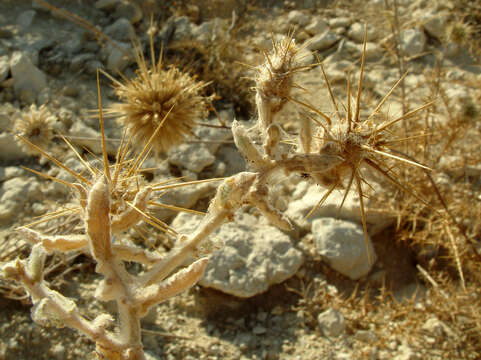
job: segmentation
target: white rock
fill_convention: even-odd
[[[423,324],[422,329],[423,330],[431,335],[438,337],[444,336],[455,337],[456,335],[445,323],[440,320],[435,316],[434,316],[430,318]]]
[[[228,129],[219,128],[206,126],[196,126],[194,130],[195,136],[205,142],[202,145],[206,147],[211,153],[211,154],[215,155],[217,151],[223,142],[227,142],[228,140],[232,139],[232,132]],[[214,125],[219,125],[218,119],[206,119],[201,121],[202,123]]]
[[[314,221],[312,227],[312,231],[314,242],[319,253],[332,268],[342,274],[354,280],[358,279],[368,274],[377,258],[370,240],[368,237],[366,248],[366,240],[361,226],[351,222],[329,218],[322,218]]]
[[[299,50],[297,57],[299,67],[300,66],[306,66],[311,64],[315,61],[315,57],[313,53],[309,50],[306,48],[302,48],[300,52]]]
[[[446,13],[441,12],[441,13],[434,11],[430,11],[426,13],[420,18],[423,24],[424,30],[431,36],[439,40],[443,40],[445,36],[445,30],[447,26],[448,16]]]
[[[0,56],[0,82],[4,81],[7,77],[10,70],[9,59],[8,55],[4,55]]]
[[[19,167],[15,166],[9,166],[5,167],[0,167],[0,182],[4,182],[13,178],[18,177],[25,175],[26,171]]]
[[[169,162],[174,165],[190,170],[197,173],[201,172],[204,168],[214,163],[215,158],[204,144],[182,144],[174,148],[169,151]]]
[[[17,24],[21,27],[25,28],[30,27],[33,22],[36,12],[35,10],[29,10],[22,12],[17,18]]]
[[[323,196],[327,190],[315,184],[310,185],[306,191],[305,186],[302,182],[295,187],[300,189],[298,194],[304,193],[301,198],[290,202],[286,214],[289,218],[308,231],[310,230],[313,220],[323,217],[334,217],[354,222],[361,223],[361,216],[358,192],[352,191],[348,194],[341,210],[339,212],[339,206],[344,195],[344,191],[333,191],[321,207],[320,207],[307,219],[304,218],[316,205]],[[390,224],[391,218],[369,211],[369,205],[367,201],[364,202],[368,226],[371,227],[375,226],[379,231]]]
[[[377,335],[373,332],[369,330],[359,330],[354,334],[354,338],[357,340],[367,343],[374,343],[377,339]]]
[[[293,247],[288,236],[273,226],[259,224],[255,217],[244,213],[236,214],[234,222],[224,224],[208,238],[215,244],[225,244],[218,252],[212,255],[203,278],[199,283],[203,286],[214,288],[228,294],[244,298],[251,297],[266,291],[271,285],[280,283],[294,275],[302,264],[303,260],[301,252]],[[198,225],[201,218],[190,214],[179,214],[171,225],[179,232],[188,233],[194,230]]]
[[[347,36],[355,42],[361,45],[364,41],[364,28],[365,28],[364,24],[359,23],[355,23],[350,26],[348,33],[347,31]],[[367,32],[367,40],[370,41],[376,41],[379,37],[379,30],[372,26],[370,28],[368,25]]]
[[[129,20],[124,18],[120,18],[112,24],[104,28],[104,33],[109,36],[116,40],[121,41],[130,41],[135,35],[135,31]]]
[[[424,32],[418,29],[407,29],[402,31],[400,35],[401,39],[401,48],[405,55],[409,56],[413,56],[421,54],[424,50],[426,42],[426,37],[424,34]]]
[[[308,24],[310,19],[308,15],[303,13],[303,12],[297,10],[293,10],[289,12],[288,17],[288,22],[294,24],[301,25],[299,26],[304,26]]]
[[[343,27],[347,27],[350,25],[351,21],[351,19],[346,17],[337,17],[329,19],[329,27],[333,29]]]
[[[176,17],[174,20],[175,31],[173,36],[173,40],[184,40],[188,39],[192,37],[192,25],[190,22],[189,18],[186,16],[182,16],[180,17]]]
[[[64,359],[65,359],[66,353],[65,347],[64,345],[60,343],[55,343],[57,344],[52,344],[51,348],[50,348],[49,352],[54,358],[59,360]]]
[[[232,146],[223,146],[217,151],[216,158],[222,161],[226,166],[224,176],[231,176],[238,173],[246,170],[246,164],[244,158],[240,154],[238,150]]]
[[[322,51],[327,49],[334,45],[336,42],[340,40],[340,36],[333,32],[329,30],[321,34],[315,36],[310,39],[307,48],[312,51]]]
[[[208,44],[212,38],[218,36],[219,32],[225,29],[225,25],[226,21],[222,19],[218,18],[214,18],[214,19],[204,22],[198,25],[198,26],[194,24],[190,24],[191,28],[190,32],[192,37],[197,41],[203,42]]]
[[[71,142],[76,145],[85,147],[89,149],[96,154],[102,154],[102,146],[100,132],[93,129],[84,124],[81,120],[76,120],[70,129],[70,134],[69,132]],[[107,152],[110,156],[115,156],[117,152],[117,149],[114,143],[110,142],[106,142]]]
[[[10,68],[13,80],[13,85],[16,92],[19,93],[27,92],[32,95],[34,100],[37,93],[41,92],[47,85],[47,78],[45,74],[35,66],[27,55],[22,52],[14,52],[10,60]]]
[[[338,311],[331,308],[318,315],[318,318],[317,318],[319,326],[323,334],[330,337],[336,337],[340,335],[344,332],[345,328],[345,320],[343,315]]]
[[[125,43],[117,43],[117,47],[110,44],[106,47],[108,50],[107,64],[107,68],[110,72],[115,73],[121,72],[128,66],[133,62],[133,58],[131,49],[131,46]]]
[[[328,23],[323,20],[319,18],[314,18],[309,25],[305,27],[305,31],[309,34],[312,35],[316,35],[324,33],[328,28]]]
[[[5,132],[9,132],[12,130],[13,126],[13,122],[12,120],[18,116],[19,109],[14,106],[10,103],[5,103],[0,105],[0,132],[7,131]]]
[[[357,44],[353,42],[349,41],[342,42],[342,46],[337,50],[341,52],[343,51],[347,52],[351,57],[357,57],[361,56],[364,50],[364,44]],[[373,61],[381,59],[383,55],[383,50],[377,43],[371,42],[366,42],[366,51],[365,55],[367,61]]]
[[[14,137],[11,133],[2,132],[0,135],[0,160],[16,160],[24,158],[29,156],[18,144]]]
[[[213,195],[217,188],[219,182],[206,182],[208,183],[203,183],[170,189],[164,194],[158,202],[184,208],[192,208],[199,200]],[[152,207],[149,212],[162,221],[169,221],[179,212],[159,207]]]
[[[119,2],[116,6],[115,12],[113,16],[116,18],[124,18],[128,19],[131,24],[135,24],[139,22],[139,21],[143,19],[143,14],[142,9],[136,2],[132,1],[126,1],[124,0]]]
[[[399,346],[397,350],[398,354],[394,357],[393,356],[393,360],[420,360],[423,358],[422,357],[415,353],[413,349],[406,344],[403,344]]]
[[[38,182],[32,179],[20,178],[14,178],[9,180],[8,180],[3,183],[2,192],[0,199],[0,221],[4,222],[11,221],[14,217],[18,215],[19,210],[22,209],[27,200],[38,200],[41,195],[40,186]]]

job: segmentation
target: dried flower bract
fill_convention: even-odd
[[[136,50],[136,56],[138,68],[136,77],[132,79],[123,78],[123,81],[118,81],[111,78],[114,82],[114,91],[122,102],[113,105],[106,111],[109,115],[118,117],[121,124],[127,127],[137,145],[144,146],[166,115],[170,111],[168,118],[152,142],[152,148],[157,153],[165,153],[172,147],[184,141],[191,135],[196,120],[206,115],[209,99],[201,95],[201,90],[207,83],[197,81],[190,75],[181,71],[175,67],[163,68],[161,56],[157,62],[156,61],[153,48],[151,49],[153,65],[149,66],[140,50]]]
[[[38,108],[34,104],[30,106],[29,111],[24,111],[19,118],[16,119],[14,126],[14,132],[22,136],[32,143],[42,148],[47,148],[53,137],[53,133],[52,124],[54,119],[47,107],[43,105]],[[37,155],[38,151],[34,149],[28,144],[20,140],[18,142],[25,152],[32,155]]]

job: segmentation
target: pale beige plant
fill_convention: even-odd
[[[207,265],[208,257],[201,243],[212,230],[212,224],[198,227],[200,232],[189,236],[180,234],[149,213],[148,205],[163,206],[160,202],[153,201],[154,194],[164,192],[173,187],[189,185],[188,183],[169,184],[165,181],[157,184],[148,185],[143,181],[140,168],[148,155],[153,141],[169,115],[165,115],[138,156],[129,158],[129,145],[124,136],[117,154],[117,161],[111,166],[107,157],[102,113],[100,113],[103,155],[103,168],[98,169],[85,160],[65,138],[64,140],[84,166],[87,174],[76,172],[21,135],[18,138],[74,177],[76,181],[71,183],[34,170],[33,172],[69,187],[77,194],[76,206],[50,213],[42,219],[19,229],[25,240],[33,245],[31,253],[27,259],[10,261],[2,266],[3,276],[21,283],[31,298],[34,305],[32,312],[33,320],[43,325],[68,326],[77,330],[95,342],[97,356],[101,359],[145,359],[141,339],[140,321],[151,307],[193,286],[201,277]],[[74,300],[66,297],[50,288],[44,278],[44,265],[46,256],[55,252],[67,252],[81,251],[91,256],[97,264],[96,271],[103,277],[95,292],[95,298],[100,301],[116,301],[118,313],[115,319],[109,314],[98,315],[94,320],[88,320],[77,307]],[[177,238],[176,246],[164,257],[120,240],[124,232],[135,227],[142,222],[149,223],[160,230]],[[81,220],[83,231],[62,235],[45,235],[32,229],[33,225],[57,218],[65,213],[76,214]],[[127,262],[136,262],[145,266],[146,270],[142,275],[131,275],[125,268]],[[176,270],[192,258],[198,258],[185,268]],[[170,205],[165,205],[170,209],[190,211]],[[198,257],[202,249],[204,256]]]
[[[116,117],[122,126],[126,127],[133,138],[133,142],[141,148],[143,147],[168,113],[168,117],[160,130],[152,141],[152,148],[155,153],[166,153],[170,148],[183,142],[192,135],[196,120],[203,118],[207,113],[210,99],[202,95],[202,90],[207,84],[201,81],[196,81],[194,77],[173,66],[165,67],[162,61],[162,52],[156,60],[151,38],[151,65],[148,64],[139,46],[135,52],[138,69],[134,78],[128,79],[124,77],[119,81],[108,75],[113,82],[114,90],[120,101],[107,108],[106,114]]]
[[[351,92],[351,76],[347,73],[347,90],[346,103],[341,106],[335,99],[324,69],[320,63],[324,79],[335,111],[335,118],[305,102],[290,96],[290,89],[295,86],[293,76],[296,72],[304,70],[310,66],[299,67],[295,58],[299,52],[291,36],[280,42],[274,42],[272,54],[265,54],[266,62],[257,69],[256,86],[256,104],[258,108],[258,129],[264,139],[263,153],[257,148],[253,139],[237,122],[232,127],[236,145],[255,172],[256,178],[246,198],[257,200],[256,205],[272,223],[284,229],[289,229],[288,221],[279,211],[269,206],[268,199],[269,181],[273,180],[273,175],[282,170],[287,173],[296,172],[312,179],[327,190],[319,202],[306,216],[310,216],[328,197],[336,189],[344,189],[344,196],[339,206],[341,209],[353,185],[358,193],[360,201],[361,216],[366,242],[368,237],[363,185],[368,183],[363,171],[386,179],[399,188],[412,194],[419,200],[425,202],[408,184],[404,184],[388,164],[390,160],[428,170],[425,166],[396,150],[395,145],[410,140],[409,138],[395,138],[389,130],[395,125],[412,117],[433,103],[428,103],[392,120],[376,123],[375,119],[390,95],[402,81],[403,76],[381,100],[368,117],[361,117],[363,80],[367,37],[366,32],[357,92],[354,98]],[[276,116],[288,100],[300,106],[302,115],[300,119],[298,139],[294,141],[292,150],[286,150],[278,145],[283,142],[292,143],[292,139],[287,136],[276,122]]]
[[[21,135],[30,142],[42,148],[47,148],[52,140],[53,138],[53,123],[55,119],[45,104],[38,107],[33,103],[28,110],[25,110],[16,118],[13,129],[14,133]],[[38,155],[37,151],[23,141],[19,140],[19,144],[25,152],[31,155]]]
[[[95,169],[77,154],[90,175],[88,177],[73,171],[24,138],[23,140],[76,178],[76,184],[53,178],[77,192],[78,206],[70,211],[77,213],[82,221],[84,231],[78,234],[45,236],[25,226],[21,230],[27,240],[34,245],[28,259],[9,262],[3,266],[3,274],[22,283],[31,296],[34,303],[33,317],[35,321],[73,327],[95,341],[98,357],[109,359],[144,359],[141,340],[140,320],[152,306],[192,286],[200,279],[207,265],[207,257],[201,257],[186,268],[174,271],[187,260],[197,256],[205,250],[209,235],[225,222],[232,221],[236,212],[244,205],[254,206],[273,224],[287,232],[292,226],[288,218],[271,204],[269,191],[272,183],[280,174],[296,172],[311,178],[320,185],[328,188],[318,206],[337,188],[345,188],[344,200],[354,183],[360,196],[362,221],[367,241],[367,224],[363,201],[364,195],[363,185],[367,180],[362,173],[364,166],[373,173],[386,178],[402,189],[414,193],[410,187],[401,183],[383,159],[394,160],[403,164],[426,168],[395,151],[390,145],[409,139],[391,139],[388,129],[424,109],[428,104],[395,119],[376,124],[374,118],[396,86],[381,100],[373,112],[364,119],[361,115],[361,99],[364,65],[363,54],[357,94],[352,107],[350,78],[348,74],[347,97],[343,115],[324,74],[337,119],[332,118],[320,110],[290,95],[292,88],[296,86],[293,75],[312,66],[298,66],[299,49],[291,35],[279,42],[274,41],[273,51],[265,56],[265,62],[257,68],[256,85],[257,127],[248,130],[235,120],[231,127],[236,146],[249,164],[247,170],[223,180],[197,229],[192,234],[180,234],[148,213],[148,206],[154,193],[182,184],[167,185],[163,183],[146,186],[138,173],[151,148],[163,149],[162,141],[168,134],[165,130],[170,118],[180,104],[174,101],[165,109],[155,115],[158,119],[142,137],[150,135],[139,155],[127,160],[129,143],[124,135],[114,166],[110,165],[106,153],[102,114],[100,110],[100,120],[103,148],[103,169]],[[91,321],[82,316],[73,301],[50,289],[43,279],[43,264],[46,254],[55,251],[67,252],[76,250],[84,251],[97,262],[96,270],[103,278],[95,293],[96,298],[101,301],[115,300],[119,314],[115,330],[106,330],[112,319],[110,315],[104,314]],[[175,247],[164,258],[132,245],[118,243],[115,239],[121,237],[124,231],[136,226],[142,220],[176,237]],[[288,100],[302,107],[306,117],[300,119],[300,131],[294,143],[276,121]],[[143,61],[143,80],[135,79],[129,86],[144,97],[141,81],[151,82],[147,77],[165,75],[160,68],[149,71]],[[137,277],[126,271],[124,261],[138,262],[150,268]],[[250,131],[257,131],[265,140],[262,146],[258,146]],[[135,138],[137,130],[127,127]],[[134,121],[150,116],[143,114]]]

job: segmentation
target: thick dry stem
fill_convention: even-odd
[[[44,299],[48,299],[50,308],[56,313],[63,324],[82,333],[97,343],[106,348],[122,351],[125,349],[125,344],[120,341],[112,334],[108,332],[103,328],[96,326],[90,321],[81,316],[76,308],[68,311],[58,303],[58,297],[52,297],[53,291],[48,288],[42,281],[35,281],[26,273],[22,262],[17,262],[17,275],[19,280],[31,296],[35,304]]]
[[[211,215],[213,214],[207,214],[202,221],[195,233],[189,236],[183,236],[179,238],[180,244],[172,250],[167,259],[163,260],[156,265],[148,272],[140,278],[140,282],[144,287],[165,279],[175,268],[182,264],[184,260],[194,253],[198,245],[204,240],[223,223],[232,214],[229,210]]]

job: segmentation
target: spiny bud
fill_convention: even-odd
[[[35,282],[40,282],[43,278],[43,273],[44,265],[46,257],[46,252],[41,244],[37,244],[32,247],[31,252],[27,261],[27,273],[31,280]]]
[[[100,177],[90,190],[88,195],[87,214],[85,221],[91,252],[95,259],[98,261],[108,258],[112,256],[110,240],[110,220],[109,216],[110,208],[110,200],[109,187],[105,177]]]
[[[256,85],[257,92],[256,99],[256,103],[260,111],[260,120],[265,129],[270,124],[272,120],[270,116],[280,111],[284,105],[288,100],[293,84],[293,75],[297,69],[297,65],[296,54],[299,52],[294,40],[290,36],[279,41],[273,40],[273,49],[269,54],[265,53],[265,62],[257,68]],[[264,113],[267,117],[263,117]]]

